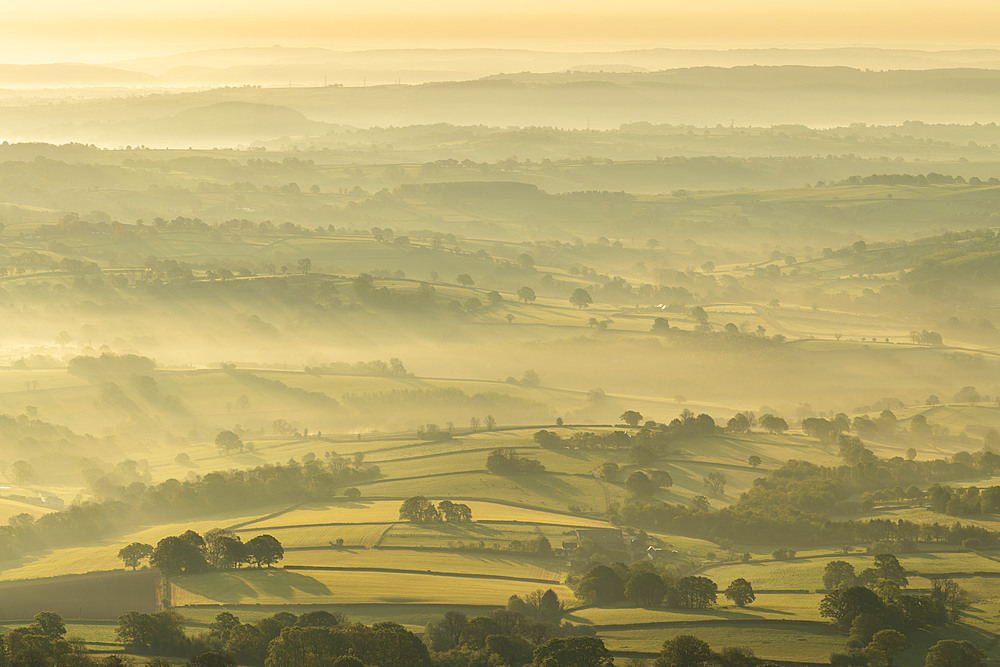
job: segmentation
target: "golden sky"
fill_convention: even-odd
[[[852,46],[905,46],[939,48],[1000,45],[1000,0],[837,0],[684,0],[626,0],[619,2],[588,0],[447,0],[370,0],[366,2],[245,0],[182,0],[158,1],[0,0],[0,62],[98,61],[192,49],[235,46],[314,46],[346,50],[394,47],[520,47],[558,50],[669,47]]]

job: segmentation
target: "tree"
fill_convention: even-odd
[[[533,303],[536,299],[536,295],[533,289],[527,286],[523,286],[517,291],[517,295],[518,299],[525,303]]]
[[[576,288],[573,292],[569,299],[570,303],[581,310],[590,306],[593,302],[591,295],[585,290],[581,288]]]
[[[721,472],[712,472],[703,478],[704,485],[710,489],[715,495],[724,495],[724,492],[727,481],[726,477]]]
[[[666,335],[670,330],[669,319],[662,317],[656,317],[651,327],[651,333],[659,335]]]
[[[679,580],[676,587],[677,605],[682,608],[697,609],[704,609],[717,601],[717,585],[710,579],[700,576],[687,576]]]
[[[60,615],[54,612],[48,611],[44,611],[36,614],[33,618],[33,622],[28,629],[32,632],[52,638],[60,638],[66,634],[66,627]]]
[[[248,665],[262,665],[266,656],[267,647],[269,640],[257,625],[247,624],[238,624],[231,630],[229,638],[224,645],[225,650],[235,658],[239,664]]]
[[[119,623],[116,633],[118,640],[123,644],[126,651],[140,653],[154,653],[162,655],[186,655],[189,643],[183,632],[184,618],[175,612],[163,611],[152,614],[133,611],[119,617]]]
[[[612,569],[605,565],[595,565],[585,573],[576,589],[576,595],[586,604],[604,604],[618,601],[624,598],[624,584],[618,574]]]
[[[673,484],[672,477],[666,471],[660,470],[653,470],[649,475],[652,482],[659,488],[670,488]]]
[[[563,445],[563,439],[556,433],[544,429],[535,433],[533,436],[534,441],[543,448],[552,449],[559,447]]]
[[[690,635],[680,635],[665,641],[658,657],[654,663],[654,667],[703,667],[709,664],[713,658],[713,654],[708,644],[702,640]]]
[[[614,659],[600,638],[589,636],[572,637],[551,639],[535,649],[533,656],[532,667],[614,667]]]
[[[751,585],[745,578],[739,578],[732,581],[723,594],[735,603],[739,607],[743,607],[755,601],[755,595]]]
[[[930,648],[925,660],[925,667],[984,667],[986,663],[986,657],[985,653],[969,642],[962,640],[940,640]]]
[[[150,558],[150,563],[168,575],[198,573],[209,569],[204,555],[199,547],[183,537],[171,536],[159,540]]]
[[[469,274],[462,273],[464,274],[459,274],[456,278],[457,283],[464,287],[470,287],[474,285],[474,281]]]
[[[134,542],[118,550],[118,558],[121,559],[126,567],[131,567],[134,571],[142,561],[153,555],[153,546],[138,542]]]
[[[559,599],[557,594],[551,588],[544,591],[539,589],[525,596],[525,603],[527,608],[536,619],[545,623],[553,623],[558,625],[558,620],[561,616],[563,612],[563,604]]]
[[[628,580],[625,587],[625,597],[635,605],[644,607],[658,605],[662,600],[666,592],[666,586],[660,576],[653,572],[646,572],[634,573]]]
[[[407,520],[414,523],[426,523],[437,522],[441,520],[440,513],[433,503],[428,500],[425,497],[417,495],[410,498],[404,501],[399,510],[399,516],[400,520]]]
[[[645,497],[654,493],[657,487],[653,483],[646,474],[641,471],[634,471],[628,477],[625,484],[626,488],[631,496],[636,497]]]
[[[12,472],[15,482],[20,485],[24,485],[32,482],[35,478],[35,472],[31,464],[23,460],[17,460],[12,465]]]
[[[726,430],[733,433],[746,433],[750,428],[750,421],[745,413],[738,413],[727,422]]]
[[[959,616],[961,611],[969,606],[971,602],[968,592],[951,579],[945,578],[933,579],[929,597],[940,605],[950,619],[955,621]]]
[[[277,638],[270,642],[265,663],[266,667],[282,667],[286,665],[300,665],[307,666],[332,664],[334,660],[347,653],[352,647],[350,638],[340,629],[325,627],[285,627]]]
[[[227,653],[214,651],[204,651],[194,656],[186,663],[187,667],[238,667],[238,664],[234,658]]]
[[[975,386],[965,386],[955,394],[954,400],[958,403],[976,403],[981,400],[981,396]]]
[[[851,586],[853,586],[856,580],[856,575],[854,566],[850,563],[845,561],[831,561],[826,564],[823,576],[824,589],[831,590]]]
[[[879,617],[884,610],[884,605],[874,592],[863,586],[853,586],[844,588],[837,588],[826,595],[820,604],[820,615],[825,618],[829,618],[835,624],[843,630],[849,629],[855,618],[862,614],[871,614]]]
[[[327,627],[332,628],[345,627],[349,624],[347,618],[341,614],[323,610],[307,611],[299,616],[294,625],[300,627]]]
[[[297,261],[297,266],[300,273],[305,274],[310,272],[312,265],[312,260],[309,258],[302,258]]]
[[[896,629],[884,629],[876,632],[869,643],[863,650],[864,655],[888,667],[893,667],[893,658],[907,647],[906,637]]]
[[[248,555],[246,547],[239,536],[224,533],[216,536],[207,543],[207,556],[212,565],[220,569],[228,569],[237,567],[248,560]]]
[[[896,556],[892,554],[880,554],[875,556],[875,570],[877,579],[886,579],[894,581],[903,587],[908,586],[908,580],[905,575],[905,571],[899,562]]]
[[[284,550],[280,542],[275,538],[268,534],[262,534],[251,539],[246,545],[246,549],[251,559],[260,569],[261,565],[269,567],[284,558]]]
[[[349,639],[353,654],[364,664],[382,667],[430,667],[431,661],[426,645],[417,636],[400,625],[392,622],[380,622],[369,626],[355,624],[341,631]],[[278,663],[282,665],[294,663]]]
[[[522,378],[520,382],[523,386],[536,387],[540,385],[540,377],[536,371],[529,369],[524,371]]]
[[[768,414],[765,414],[759,418],[759,423],[761,427],[773,434],[781,434],[788,430],[788,424],[783,418]]]
[[[629,460],[639,466],[647,466],[657,459],[657,454],[647,444],[637,444],[630,448],[628,454]]]
[[[719,653],[717,659],[717,664],[721,667],[777,667],[771,662],[763,662],[755,656],[751,649],[744,647],[725,647]]]
[[[221,453],[228,454],[230,450],[243,448],[243,444],[241,438],[234,432],[230,430],[223,430],[218,433],[215,439],[215,444]]]
[[[756,455],[752,455],[748,457],[748,463],[752,468],[756,469],[760,464],[761,466],[762,461],[760,457]]]
[[[483,422],[487,431],[492,431],[496,426],[496,419],[490,414],[485,417]]]
[[[472,518],[471,508],[467,505],[463,503],[454,503],[448,500],[443,500],[438,503],[437,509],[443,520],[450,523],[456,523],[471,522]]]
[[[619,417],[624,423],[631,427],[636,427],[642,421],[643,417],[641,413],[633,410],[627,410]]]
[[[427,624],[425,634],[432,650],[436,652],[447,651],[458,647],[463,640],[468,622],[466,615],[453,611],[447,611],[439,621],[433,621]]]
[[[495,656],[501,660],[499,664],[510,665],[527,665],[532,659],[535,646],[527,639],[519,634],[500,634],[486,637],[485,654]]]

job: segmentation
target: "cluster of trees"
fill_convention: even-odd
[[[565,624],[560,626],[559,622],[563,609],[557,595],[550,589],[545,591],[538,590],[523,597],[511,596],[506,608],[495,610],[488,615],[469,618],[459,612],[449,611],[442,618],[427,625],[424,638],[430,648],[432,663],[437,667],[456,667],[470,665],[506,665],[510,667],[559,667],[565,665],[576,665],[590,667],[613,667],[614,662],[610,653],[599,638],[577,634],[581,629]]]
[[[0,557],[13,558],[30,551],[83,541],[111,534],[145,521],[165,523],[215,512],[313,500],[328,500],[336,497],[338,488],[379,475],[378,467],[356,465],[345,459],[332,457],[324,461],[315,460],[300,464],[266,465],[244,470],[217,471],[183,482],[173,479],[154,485],[135,482],[116,487],[112,498],[75,504],[62,511],[42,515],[36,519],[26,516],[11,525],[0,527]]]
[[[100,378],[111,376],[117,376],[128,377],[134,375],[148,375],[154,371],[155,363],[151,358],[133,354],[118,355],[110,352],[103,352],[99,357],[87,356],[78,356],[69,360],[66,370],[71,374],[83,377]]]
[[[968,604],[968,595],[950,580],[934,580],[929,595],[907,595],[903,591],[907,584],[898,562],[890,555],[877,556],[875,567],[867,569],[853,584],[844,562],[830,563],[823,578],[837,584],[820,602],[820,614],[849,635],[845,654],[834,654],[830,663],[847,665],[868,664],[869,660],[891,666],[894,657],[907,647],[905,632],[931,625],[940,625],[956,618],[961,609]],[[964,662],[952,663],[944,662],[936,664],[953,665],[977,664]],[[869,579],[867,585],[856,585],[865,578]],[[946,647],[938,647],[937,652],[945,651]],[[928,656],[928,665],[934,664]]]
[[[121,656],[113,655],[98,659],[90,655],[82,639],[66,637],[67,631],[62,618],[54,612],[43,611],[35,615],[32,623],[26,626],[14,628],[5,635],[0,635],[0,665],[13,667],[17,666],[48,667],[118,667],[126,664]]]
[[[277,379],[262,377],[248,371],[236,368],[234,364],[224,363],[221,367],[224,372],[238,380],[242,384],[255,386],[263,391],[274,394],[285,395],[299,403],[322,409],[333,409],[339,406],[338,401],[322,392],[311,391],[297,387],[292,387]]]
[[[828,590],[858,585],[872,585],[883,580],[895,582],[898,586],[903,587],[908,586],[908,579],[903,568],[896,557],[891,554],[881,554],[874,557],[874,566],[864,569],[860,575],[856,573],[853,565],[845,561],[830,561],[824,569],[823,580],[824,587]]]
[[[679,635],[664,642],[658,656],[652,663],[653,667],[777,667],[776,663],[765,661],[756,657],[750,649],[743,647],[727,647],[718,652],[713,651],[708,643],[692,635]]]
[[[917,414],[910,418],[905,429],[891,410],[885,409],[875,418],[864,415],[857,416],[852,419],[843,413],[839,413],[832,418],[809,417],[802,421],[802,428],[809,435],[815,437],[825,444],[836,444],[844,435],[852,432],[860,438],[901,439],[908,439],[919,443],[933,436],[940,437],[947,435],[947,428],[930,423],[924,414]],[[961,392],[956,397],[957,402],[973,402],[968,395]],[[989,433],[985,439],[984,445],[996,444],[996,438],[991,443]],[[930,396],[927,401],[934,403],[938,400],[936,396]],[[971,390],[979,398],[973,387],[967,387],[961,391]]]
[[[669,488],[673,483],[672,477],[666,471],[654,470],[647,472],[637,470],[629,474],[625,481],[625,487],[631,497],[638,498],[652,496],[659,488]],[[610,462],[610,467],[607,463],[602,466],[600,474],[604,479],[609,479],[617,469],[617,464]]]
[[[558,434],[544,429],[535,433],[533,437],[536,443],[547,449],[569,448],[580,449],[627,449],[634,450],[640,446],[644,451],[637,450],[636,457],[653,456],[645,461],[647,463],[655,458],[658,452],[666,451],[673,445],[683,440],[720,433],[712,416],[705,414],[694,415],[690,410],[684,410],[678,417],[664,425],[648,420],[640,430],[631,435],[627,431],[618,430],[599,432],[576,432],[568,438],[563,438]],[[630,426],[637,426],[642,419],[642,415],[635,411],[626,411],[620,418]]]
[[[284,549],[277,539],[267,534],[259,535],[244,543],[239,536],[222,529],[212,529],[203,537],[191,529],[178,536],[169,536],[160,540],[155,547],[135,541],[119,550],[118,556],[126,566],[135,569],[146,560],[166,574],[196,573],[213,569],[229,569],[238,568],[245,564],[253,564],[259,568],[263,566],[269,567],[284,558]]]
[[[820,614],[849,635],[846,653],[834,655],[830,662],[840,665],[863,665],[871,661],[892,666],[894,657],[907,646],[904,632],[930,625],[939,625],[955,619],[970,602],[967,592],[948,578],[934,579],[929,595],[904,594],[909,582],[904,569],[893,554],[875,555],[874,564],[857,574],[853,565],[845,561],[830,561],[824,569],[823,584],[829,592],[820,604]],[[938,643],[931,651],[926,664],[952,665],[979,664],[983,662],[954,662],[942,661],[952,653],[963,657],[967,648],[974,657],[979,651],[971,646],[954,647]]]
[[[489,544],[484,540],[473,542],[449,541],[448,547],[456,550],[475,551],[512,552],[533,554],[538,556],[547,557],[552,555],[552,549],[550,541],[543,535],[526,540],[511,540],[507,542],[494,541]]]
[[[981,490],[974,486],[963,488],[953,488],[934,484],[925,492],[913,497],[925,499],[933,511],[954,516],[969,516],[1000,513],[1000,486],[991,486]]]
[[[861,504],[849,499],[852,495],[888,484],[921,481],[939,475],[976,474],[976,469],[960,462],[930,461],[882,460],[872,456],[863,456],[855,465],[825,467],[793,459],[759,480],[732,505],[719,511],[712,511],[707,504],[696,499],[689,505],[635,501],[609,511],[609,518],[622,524],[652,528],[715,540],[735,540],[747,543],[763,543],[781,540],[815,544],[892,543],[905,550],[917,541],[959,544],[968,539],[978,539],[984,545],[1000,543],[1000,535],[979,526],[955,523],[947,526],[884,519],[830,521],[830,512],[861,511]],[[993,454],[983,453],[977,460],[992,469]]]
[[[576,596],[586,604],[605,605],[627,600],[637,606],[648,607],[663,606],[685,609],[703,609],[717,603],[719,590],[717,584],[707,577],[693,575],[677,578],[657,569],[650,561],[641,560],[629,565],[619,562],[608,565],[600,564],[592,566],[579,578],[571,578]],[[755,601],[755,595],[751,584],[743,578],[737,578],[722,593],[738,606],[743,607]]]
[[[715,342],[732,345],[747,346],[773,345],[786,342],[786,338],[782,333],[768,337],[764,326],[759,326],[752,331],[745,327],[741,327],[732,322],[728,322],[718,331],[713,331],[706,311],[701,306],[696,306],[689,311],[696,324],[693,330],[671,328],[668,319],[664,317],[655,317],[650,332],[660,336],[679,338],[688,338],[697,337],[700,341]],[[766,267],[755,267],[753,277],[771,280],[781,277],[780,267],[772,264]],[[709,261],[703,268],[713,264]]]
[[[253,623],[242,623],[239,618],[228,612],[218,613],[208,632],[191,637],[184,633],[182,616],[170,610],[152,614],[130,612],[120,617],[117,635],[128,651],[136,653],[191,657],[188,665],[202,667],[234,667],[239,664],[260,667],[283,667],[287,665],[357,667],[376,665],[383,667],[432,667],[427,646],[417,636],[396,623],[382,622],[371,625],[351,624],[344,616],[324,611],[308,612],[299,616],[283,611]]]
[[[380,360],[375,360],[368,362],[357,362],[352,364],[345,362],[336,362],[313,366],[305,366],[304,372],[315,375],[324,375],[328,374],[339,375],[386,377],[413,377],[412,373],[408,372],[401,359],[393,357],[387,362]]]
[[[862,177],[857,175],[829,184],[835,186],[882,185],[897,185],[920,186],[948,184],[967,184],[966,178],[960,176],[944,175],[931,172],[926,174],[874,174]],[[981,185],[985,182],[977,177],[972,177],[967,183],[974,185]],[[986,183],[993,185],[1000,183],[997,178],[990,178]]]
[[[444,521],[450,523],[467,523],[472,521],[472,509],[464,503],[457,503],[447,500],[440,501],[437,505],[422,496],[418,495],[406,499],[399,508],[399,518],[414,523],[432,523]]]
[[[506,448],[500,448],[492,451],[487,455],[486,468],[488,472],[499,475],[534,474],[545,472],[545,467],[540,461],[524,457],[519,457],[514,449]]]
[[[760,416],[759,418],[752,412],[739,412],[728,421],[725,430],[730,433],[735,433],[740,434],[749,432],[753,427],[758,426],[773,434],[781,434],[788,430],[788,425],[785,419],[768,413]]]

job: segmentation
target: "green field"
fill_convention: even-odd
[[[479,605],[486,604],[502,606],[512,594],[526,594],[538,588],[540,584],[497,579],[461,578],[447,575],[352,572],[326,572],[260,571],[247,570],[240,572],[191,575],[176,578],[171,583],[171,602],[178,607],[207,604],[351,604],[384,603]],[[552,586],[563,597],[569,597],[569,591],[561,586]]]
[[[739,646],[750,648],[758,657],[814,662],[826,662],[831,653],[843,649],[844,640],[843,636],[826,626],[818,624],[814,625],[784,624],[777,622],[772,624],[763,623],[731,624],[720,623],[707,626],[687,626],[683,625],[652,629],[599,630],[598,634],[611,650],[624,650],[658,653],[664,641],[682,634],[695,636],[709,643],[712,647]]]

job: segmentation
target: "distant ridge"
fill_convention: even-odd
[[[159,79],[146,73],[127,70],[106,66],[76,63],[58,63],[54,64],[19,65],[0,64],[0,87],[18,88],[102,86],[142,86],[159,85]]]
[[[674,49],[660,48],[614,51],[557,52],[516,49],[390,49],[354,51],[276,46],[203,50],[99,64],[71,63],[28,65],[0,65],[0,87],[27,88],[108,86],[188,87],[253,86],[277,87],[360,86],[465,81],[508,73],[552,74],[569,72],[638,73],[704,67],[726,68],[752,66],[842,67],[879,71],[898,70],[971,69],[1000,70],[1000,49],[918,50],[845,47],[818,49]]]

